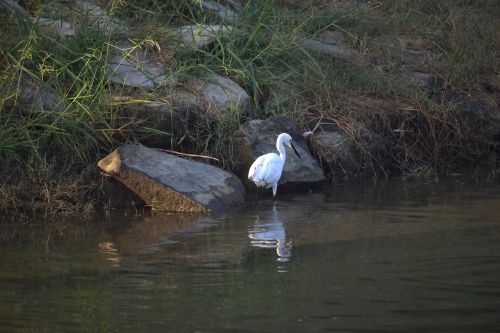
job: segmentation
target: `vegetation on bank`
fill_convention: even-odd
[[[128,1],[112,0],[103,5],[111,16],[119,18],[131,30],[126,33],[107,34],[85,24],[77,36],[63,37],[55,35],[9,10],[0,10],[0,149],[0,212],[16,217],[42,213],[48,215],[63,212],[90,212],[100,197],[100,176],[95,163],[124,141],[139,139],[158,132],[147,121],[124,113],[123,109],[133,102],[161,100],[166,91],[143,92],[110,84],[107,74],[106,57],[118,41],[125,39],[150,50],[168,69],[168,76],[177,80],[193,75],[200,70],[209,70],[223,75],[243,86],[253,99],[253,108],[247,115],[227,114],[217,122],[201,121],[186,134],[163,131],[165,148],[219,157],[223,167],[231,168],[230,142],[232,133],[242,121],[280,115],[290,116],[307,128],[318,121],[333,120],[357,140],[363,128],[384,136],[391,148],[391,162],[385,174],[434,173],[484,163],[493,169],[497,166],[497,143],[469,134],[467,128],[448,106],[424,91],[413,88],[404,77],[414,67],[401,64],[402,44],[409,45],[414,53],[426,59],[426,71],[441,76],[453,90],[495,105],[499,102],[500,34],[500,3],[494,0],[462,1],[447,0],[311,1],[278,0],[246,1],[229,34],[216,40],[212,47],[193,51],[180,48],[173,43],[167,28],[193,24],[218,22],[203,11],[199,1]],[[62,109],[33,112],[19,106],[19,88],[25,78],[52,88],[62,97]],[[338,59],[320,54],[304,46],[304,39],[317,36],[328,29],[343,33],[346,45],[356,53],[348,59]],[[35,17],[51,15],[54,2],[18,1]],[[121,102],[119,96],[128,96]]]

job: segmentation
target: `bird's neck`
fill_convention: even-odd
[[[284,162],[286,158],[286,150],[283,143],[282,142],[278,142],[276,146],[279,153],[279,155]]]

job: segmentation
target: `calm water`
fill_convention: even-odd
[[[500,332],[500,187],[499,183],[482,185],[452,181],[438,184],[415,184],[400,182],[367,186],[336,187],[332,193],[320,192],[288,194],[281,191],[276,202],[264,197],[257,205],[249,202],[245,208],[227,215],[205,218],[157,214],[115,212],[92,222],[65,221],[17,229],[2,228],[0,252],[0,332],[11,332],[262,332]]]

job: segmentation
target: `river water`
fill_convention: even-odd
[[[435,183],[411,183],[399,181],[369,185],[353,185],[303,193],[279,192],[276,201],[264,196],[256,204],[250,201],[240,210],[219,216],[203,217],[133,211],[111,211],[92,221],[55,221],[22,227],[2,226],[0,253],[0,332],[354,332],[500,332],[500,187],[499,183],[479,184],[469,181],[450,181]]]

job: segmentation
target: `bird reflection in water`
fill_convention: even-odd
[[[266,248],[275,248],[278,256],[277,261],[281,262],[285,262],[289,261],[291,256],[292,242],[286,242],[286,234],[283,221],[279,219],[276,204],[273,204],[272,215],[263,219],[258,215],[252,228],[248,232],[249,237],[251,240],[251,245],[255,247]]]

